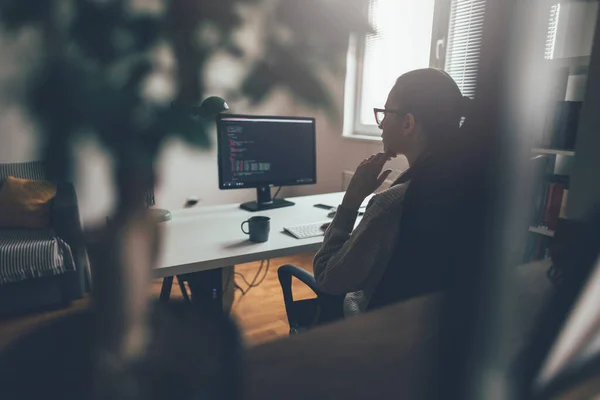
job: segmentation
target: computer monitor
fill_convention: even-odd
[[[290,206],[294,203],[280,199],[271,199],[270,186],[283,186],[316,184],[316,144],[315,119],[305,117],[259,116],[224,114],[217,117],[219,188],[225,190],[232,189],[257,188],[257,201],[242,203],[241,208],[250,211],[256,211]]]

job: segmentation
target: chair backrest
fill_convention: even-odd
[[[44,162],[40,161],[30,161],[32,162],[12,163],[0,163],[0,186],[5,181],[8,176],[24,179],[41,180],[48,179]]]

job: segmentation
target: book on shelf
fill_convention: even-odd
[[[536,183],[533,188],[531,208],[533,211],[531,215],[530,225],[538,226],[542,220],[541,211],[544,207],[547,195],[548,183],[546,178],[553,169],[551,157],[544,155],[537,155],[531,160],[534,171],[535,181]]]
[[[548,232],[552,232],[556,227],[562,207],[566,204],[565,193],[568,193],[565,183],[553,181],[552,179],[547,179],[547,175],[542,175],[543,179],[536,186],[531,225],[533,227],[544,229],[548,229]],[[539,234],[543,232],[537,230],[533,230],[533,234],[529,235],[524,256],[524,262],[529,262],[542,259],[548,257],[548,251],[553,235]]]
[[[543,221],[545,226],[552,230],[556,229],[556,226],[560,212],[564,190],[564,185],[560,183],[550,183],[548,194],[546,202],[546,206]]]
[[[536,191],[533,208],[532,217],[530,224],[535,227],[543,227],[551,230],[555,230],[559,218],[564,218],[568,195],[567,185],[563,182],[543,181]]]
[[[536,192],[534,196],[534,202],[532,218],[529,225],[536,226],[541,226],[543,221],[546,207],[546,202],[548,197],[549,183],[544,181],[543,183],[537,186]]]
[[[565,188],[563,191],[562,199],[560,207],[559,218],[566,218],[566,207],[568,195],[569,190]]]
[[[549,148],[565,150],[573,150],[575,147],[576,136],[578,127],[580,113],[582,105],[582,101],[557,101],[552,109],[550,114],[546,119],[545,126],[539,144],[541,148]]]

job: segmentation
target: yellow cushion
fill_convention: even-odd
[[[0,191],[0,228],[47,229],[50,225],[51,200],[56,196],[56,185],[50,181],[21,179],[10,176],[4,182]]]

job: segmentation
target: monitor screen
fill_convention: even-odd
[[[218,143],[219,185],[221,189],[253,188],[267,185],[284,186],[316,183],[316,153],[315,122],[314,118],[234,115],[225,114],[219,116],[217,121]]]

